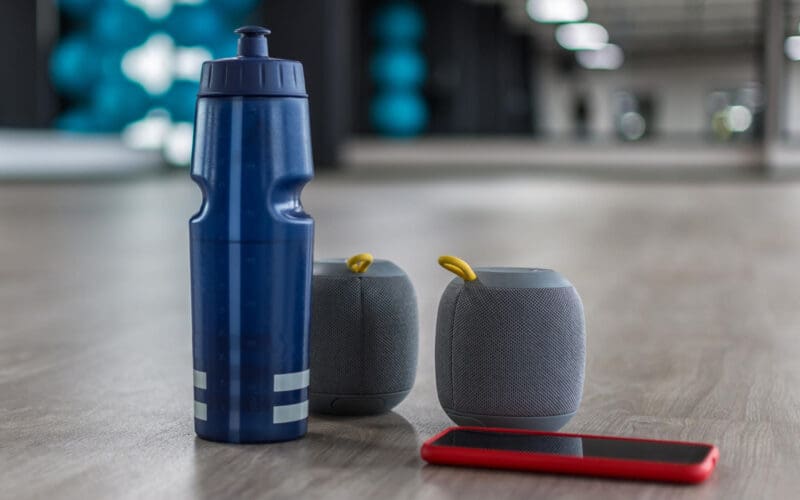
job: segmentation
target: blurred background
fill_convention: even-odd
[[[370,169],[445,165],[467,168],[619,169],[789,171],[800,167],[800,81],[800,2],[787,0],[441,0],[434,2],[397,0],[4,0],[0,9],[0,62],[5,76],[0,85],[0,177],[90,176],[187,167],[190,155],[195,98],[202,61],[234,55],[236,40],[231,31],[241,24],[263,24],[272,28],[271,54],[304,62],[310,97],[315,161],[319,169]]]

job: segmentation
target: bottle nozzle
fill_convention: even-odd
[[[267,37],[271,32],[269,29],[258,26],[244,26],[235,30],[235,33],[239,34],[240,38],[238,42],[238,48],[237,57],[268,57],[268,48]]]

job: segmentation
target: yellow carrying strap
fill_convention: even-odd
[[[346,262],[347,266],[352,272],[357,273],[364,273],[370,266],[374,260],[372,254],[368,253],[362,253],[351,256]]]
[[[477,276],[469,264],[463,260],[457,257],[448,255],[439,256],[438,262],[440,266],[462,278],[465,281],[473,281],[477,279]]]

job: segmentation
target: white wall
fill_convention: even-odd
[[[785,103],[783,110],[783,118],[784,132],[788,140],[792,142],[800,142],[800,62],[787,61],[785,68],[785,85],[784,89]]]
[[[573,135],[575,129],[572,113],[574,98],[580,91],[589,94],[590,132],[593,138],[601,138],[614,135],[614,105],[612,96],[615,91],[624,90],[646,92],[653,96],[655,107],[653,129],[662,137],[708,134],[706,99],[708,93],[716,89],[736,88],[757,80],[757,67],[754,55],[743,52],[711,55],[666,55],[629,58],[618,71],[592,71],[579,69],[570,75],[559,74],[553,61],[547,60],[537,68],[538,87],[535,102],[539,115],[537,123],[542,131],[549,136],[556,137]],[[796,68],[796,80],[800,85],[800,62]],[[800,90],[795,103],[800,109]],[[800,131],[800,117],[796,126]]]

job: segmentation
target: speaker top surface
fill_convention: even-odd
[[[477,277],[477,282],[485,286],[493,288],[561,288],[574,286],[566,278],[559,273],[551,269],[508,267],[477,267],[473,269]],[[454,278],[453,282],[464,283],[461,278]]]
[[[361,278],[375,278],[405,276],[407,274],[398,266],[390,261],[382,259],[376,259],[372,263],[364,272],[358,273],[354,272],[347,267],[346,260],[348,259],[341,258],[337,259],[328,259],[318,260],[314,262],[313,272],[314,276],[346,277]]]

